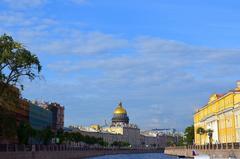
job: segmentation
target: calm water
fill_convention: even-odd
[[[143,154],[126,154],[114,155],[110,155],[98,157],[90,158],[88,159],[177,159],[177,157],[169,156],[165,155],[161,153],[147,153]]]

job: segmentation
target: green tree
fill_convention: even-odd
[[[35,79],[39,74],[42,68],[39,61],[38,57],[25,48],[21,43],[14,41],[12,37],[5,34],[1,36],[0,37],[0,83],[1,81],[0,90],[0,95],[2,95],[5,89],[10,85],[14,86],[19,85],[23,90],[23,86],[20,82],[20,78],[22,77],[26,77],[31,80]]]
[[[46,128],[40,131],[40,136],[41,142],[42,140],[44,144],[49,144],[49,143],[54,136],[54,134],[50,128],[48,128],[50,127]]]
[[[212,142],[213,130],[211,129],[207,129],[205,132],[205,134],[206,132],[209,138],[209,143],[212,144]]]
[[[184,137],[184,142],[188,145],[192,145],[193,144],[194,136],[194,126],[192,125],[190,126],[189,126],[185,129],[184,133],[185,139]]]
[[[29,139],[35,137],[35,131],[31,126],[29,123],[21,122],[20,123],[18,127],[17,132],[18,139],[20,144],[28,144]]]
[[[110,144],[107,142],[106,142],[101,138],[98,142],[98,144],[104,147],[106,147]]]
[[[24,77],[28,78],[28,79],[32,80],[39,76],[39,74],[42,68],[39,61],[37,56],[33,54],[28,50],[20,43],[13,40],[11,36],[5,34],[0,37],[0,128],[0,132],[3,138],[7,139],[11,138],[15,138],[17,135],[16,119],[15,114],[16,108],[19,103],[19,99],[21,95],[19,89],[15,87],[17,86],[23,89],[23,86],[20,81]]]
[[[57,144],[62,144],[64,141],[64,133],[63,129],[61,129],[57,131],[56,138],[60,139],[59,140],[59,143]]]
[[[201,137],[204,133],[205,135],[205,129],[201,127],[199,127],[196,131],[196,133],[200,135],[200,146],[202,144],[201,141]]]
[[[177,135],[178,140],[176,144],[176,146],[184,146],[185,145],[185,141],[184,137],[179,135],[178,137]]]
[[[4,138],[5,139],[15,139],[15,138],[17,134],[17,129],[16,120],[11,112],[7,110],[2,110],[5,109],[0,107],[0,136]]]
[[[117,148],[124,147],[128,147],[131,145],[127,142],[119,141],[115,141],[110,145],[112,146],[119,147]]]

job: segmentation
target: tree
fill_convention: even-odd
[[[130,144],[128,142],[120,141],[115,141],[110,145],[112,146],[120,148],[121,147],[130,147]]]
[[[29,139],[35,137],[35,132],[34,130],[29,123],[21,122],[20,123],[17,129],[17,133],[18,139],[20,144],[28,144]]]
[[[57,144],[62,144],[64,140],[64,130],[63,129],[59,129],[57,132],[56,136],[59,140],[59,143]]]
[[[178,134],[177,139],[176,146],[184,146],[185,144],[185,140],[183,136],[179,135]]]
[[[208,129],[204,132],[208,134],[210,146],[212,143],[213,130],[209,129]]]
[[[44,144],[49,144],[50,140],[54,137],[54,132],[53,134],[52,130],[48,127],[42,130],[40,130],[40,134],[41,142],[42,140]]]
[[[200,146],[201,144],[201,134],[202,136],[205,132],[205,129],[201,127],[199,127],[196,132],[198,132],[196,133],[200,135]]]
[[[12,37],[5,34],[1,36],[0,37],[0,83],[1,81],[0,90],[0,96],[1,96],[8,85],[16,86],[18,83],[22,90],[23,86],[20,82],[20,78],[22,77],[26,77],[31,80],[35,79],[39,74],[42,68],[39,61],[38,57],[25,48],[21,43],[14,41]]]
[[[193,144],[194,136],[194,126],[192,125],[190,126],[189,126],[185,129],[184,133],[185,139],[184,140],[187,145],[192,145]]]
[[[39,74],[41,70],[42,66],[41,66],[37,56],[33,54],[22,45],[21,43],[14,41],[12,37],[5,34],[0,37],[0,114],[4,114],[0,116],[0,132],[5,139],[10,139],[15,138],[17,134],[17,130],[15,112],[16,108],[19,103],[19,99],[21,94],[19,90],[16,86],[20,86],[23,90],[23,86],[20,81],[22,77],[26,77],[31,80],[35,79]],[[20,142],[26,142],[26,138],[25,140]]]
[[[12,114],[12,113],[8,111],[4,111],[1,109],[4,109],[0,107],[0,136],[4,138],[4,139],[8,139],[13,140],[15,139],[17,133],[17,129],[16,120]]]

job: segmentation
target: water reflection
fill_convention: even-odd
[[[161,153],[147,153],[143,154],[126,154],[114,155],[110,155],[98,157],[90,158],[93,159],[177,159],[177,157],[172,156],[168,156]]]

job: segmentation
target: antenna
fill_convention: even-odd
[[[108,126],[107,120],[104,120],[105,125],[103,126]]]

